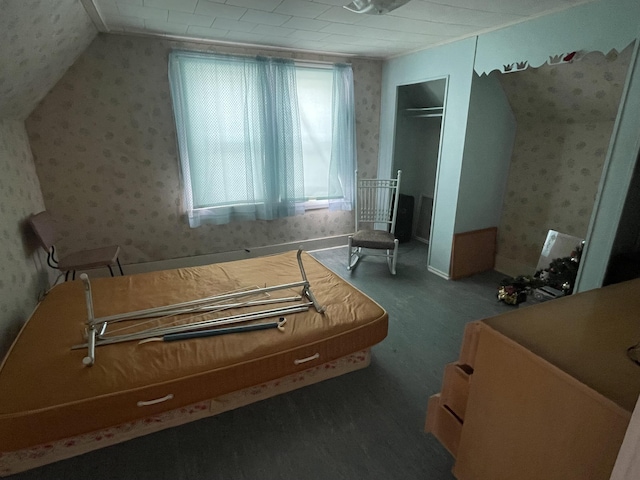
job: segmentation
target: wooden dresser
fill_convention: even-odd
[[[640,279],[631,281],[511,311],[502,315],[467,325],[459,360],[445,367],[442,391],[429,399],[425,431],[433,433],[455,458],[453,473],[460,480],[608,480],[640,391],[640,367],[627,357],[626,349],[640,341]]]

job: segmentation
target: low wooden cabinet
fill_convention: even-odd
[[[466,327],[460,359],[445,368],[442,391],[430,398],[427,411],[426,431],[433,433],[456,459],[453,474],[460,480],[608,480],[640,390],[640,368],[626,356],[626,349],[640,340],[640,279],[512,311],[493,318],[471,323]]]

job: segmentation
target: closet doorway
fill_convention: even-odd
[[[444,116],[447,85],[447,78],[440,78],[397,87],[396,122],[394,140],[393,160],[394,170],[402,169],[401,194],[409,198],[404,200],[406,205],[412,205],[409,225],[396,225],[396,231],[409,229],[410,236],[425,243],[429,242],[436,187],[437,171],[441,148],[441,134]]]

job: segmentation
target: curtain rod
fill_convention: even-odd
[[[215,47],[215,46],[237,48],[246,48],[304,55],[330,56],[343,60],[334,62],[323,60],[314,60],[290,58],[295,61],[313,64],[324,64],[329,65],[337,63],[351,63],[351,59],[356,58],[361,58],[354,55],[307,50],[302,50],[284,47],[262,45],[243,43],[236,43],[227,41],[207,39],[200,39],[172,34],[151,33],[147,32],[135,31],[120,32],[116,31],[110,31],[109,34],[128,36],[153,37],[176,42],[197,44]],[[254,56],[256,54],[220,52],[216,52],[244,56]],[[188,50],[183,47],[179,47],[175,49]],[[205,52],[208,50],[199,50]]]
[[[312,68],[325,68],[329,69],[335,65],[344,64],[351,65],[351,62],[346,59],[342,62],[338,61],[334,62],[322,60],[299,59],[290,57],[278,56],[243,52],[241,53],[236,53],[224,51],[214,51],[203,49],[192,49],[181,47],[171,48],[172,51],[180,51],[188,53],[190,52],[200,54],[215,54],[234,57],[254,58],[257,56],[261,56],[266,58],[290,60],[293,61],[296,66]]]
[[[268,55],[262,55],[246,53],[235,53],[223,51],[214,51],[202,49],[192,49],[179,47],[177,48],[171,48],[171,51],[176,52],[183,52],[187,54],[191,53],[200,54],[220,55],[229,57],[253,59],[260,57],[279,60],[293,61],[295,66],[302,67],[322,69],[329,69],[336,65],[351,65],[351,62],[346,61],[342,62],[334,62],[318,60],[299,59],[287,57]]]
[[[351,63],[349,62],[333,62],[323,61],[305,60],[301,60],[293,59],[296,66],[305,67],[325,68],[329,68],[338,63]]]

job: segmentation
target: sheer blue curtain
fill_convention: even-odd
[[[190,224],[193,228],[204,222],[222,224],[232,221],[261,219],[268,220],[301,212],[304,199],[304,177],[299,116],[296,93],[295,64],[290,60],[259,57],[244,57],[205,53],[173,51],[169,59],[169,76],[178,138],[185,205]]]
[[[356,143],[354,89],[353,74],[351,66],[347,64],[334,64],[333,69],[333,99],[332,104],[333,126],[333,135],[331,157],[329,172],[329,210],[352,210],[354,205],[355,183],[355,171],[357,162]]]

